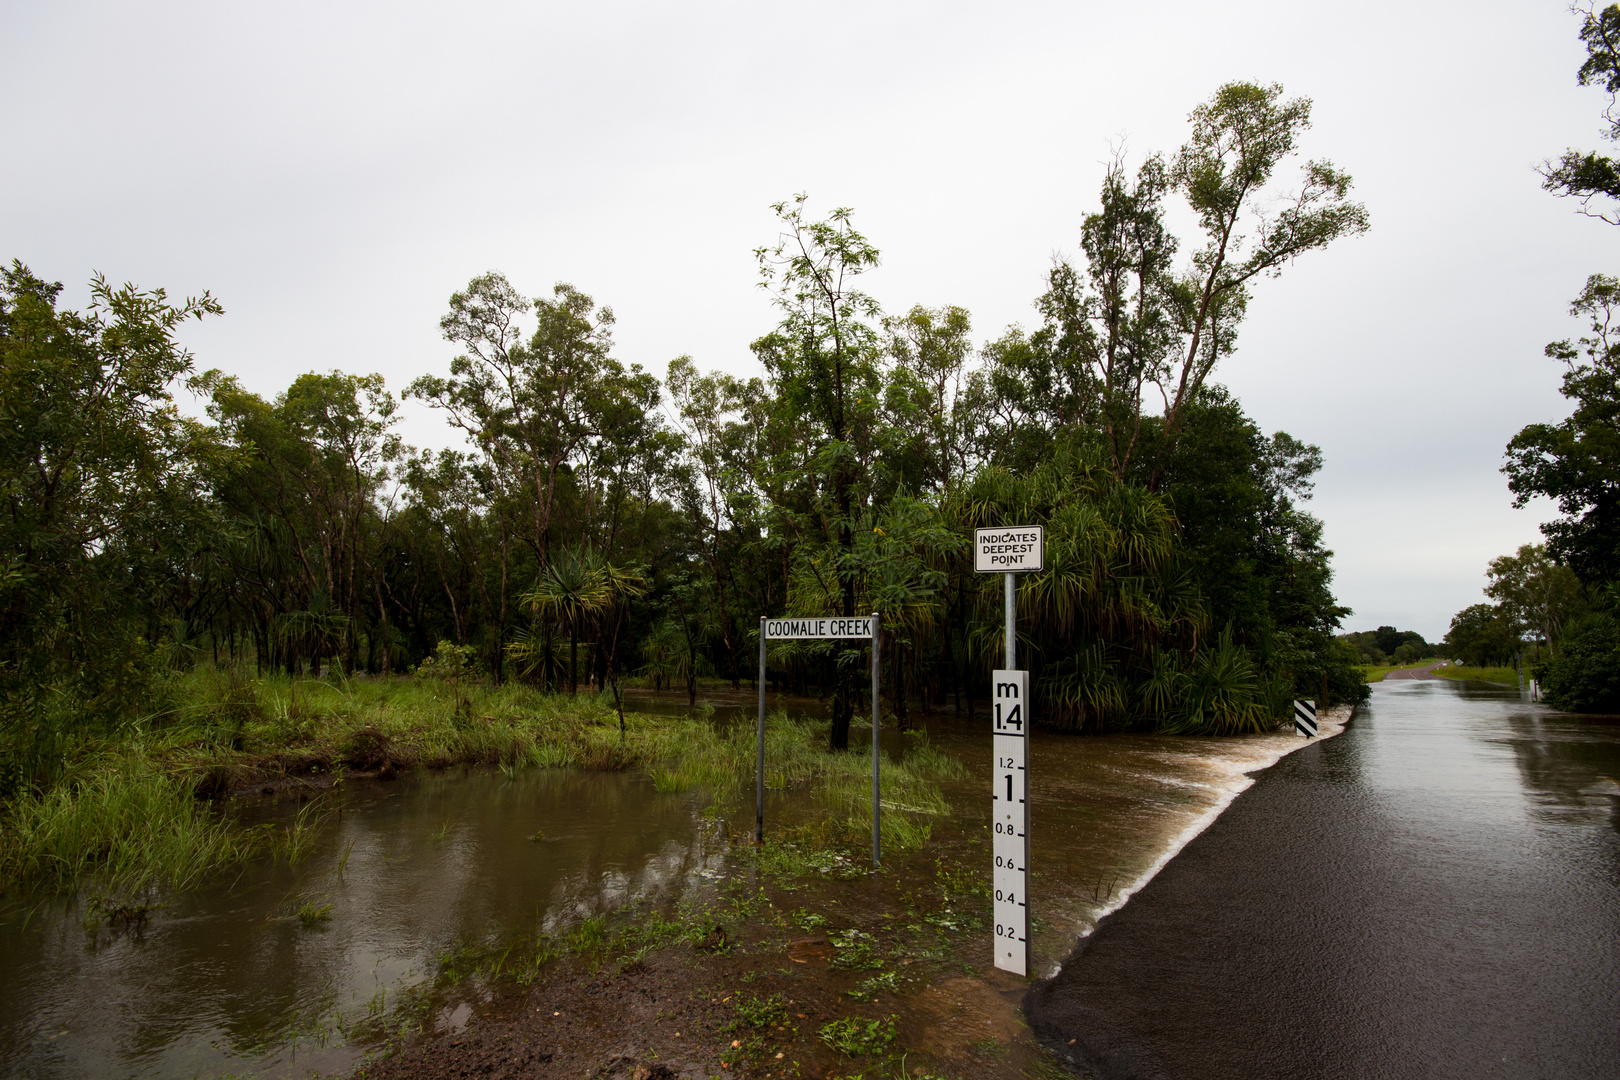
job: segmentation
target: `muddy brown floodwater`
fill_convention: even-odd
[[[989,736],[986,722],[937,714],[915,718],[935,744],[962,758],[971,779],[945,785],[952,813],[932,821],[932,842],[870,874],[861,851],[796,878],[764,872],[739,839],[752,829],[752,799],[724,806],[717,823],[703,793],[663,794],[637,774],[473,770],[407,775],[392,783],[352,782],[327,800],[332,816],[313,853],[295,867],[260,865],[204,890],[168,898],[143,927],[86,927],[87,896],[11,901],[0,924],[0,1074],[35,1077],[296,1077],[363,1070],[369,1076],[461,1075],[574,1076],[857,1075],[882,1059],[914,1076],[1038,1076],[1060,1068],[1030,1034],[1018,1010],[1026,982],[992,971],[987,915]],[[1120,905],[1267,766],[1304,740],[1281,734],[1231,739],[1037,736],[1030,747],[1035,972],[1046,976],[1103,915]],[[699,911],[722,928],[717,936],[632,957],[557,961],[524,987],[481,977],[446,981],[466,954],[542,933],[560,937],[596,916],[609,927]],[[719,693],[693,722],[751,722],[750,696]],[[809,815],[807,796],[782,792],[767,802],[767,828]],[[639,694],[634,708],[680,714],[684,697]],[[291,817],[299,805],[287,798],[243,811],[272,819]],[[885,749],[904,755],[908,737],[884,732]],[[793,712],[816,714],[814,702],[787,702]]]

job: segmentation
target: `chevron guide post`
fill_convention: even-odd
[[[1042,570],[1044,561],[1044,529],[1040,526],[1016,526],[975,530],[975,572],[1004,574],[1004,605],[1005,615],[1004,668],[992,672],[992,736],[995,767],[992,777],[994,967],[1027,977],[1030,969],[1029,912],[1028,906],[1029,860],[1028,748],[1031,710],[1029,671],[1016,668],[1016,574]]]
[[[1317,702],[1309,700],[1294,700],[1294,720],[1296,731],[1301,735],[1308,738],[1316,737],[1318,732],[1317,715]]]

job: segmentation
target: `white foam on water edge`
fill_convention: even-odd
[[[1252,756],[1210,759],[1211,767],[1228,770],[1228,776],[1217,780],[1211,785],[1219,790],[1218,798],[1171,839],[1153,862],[1136,878],[1110,897],[1092,918],[1091,923],[1074,936],[1077,942],[1091,935],[1104,918],[1121,908],[1188,844],[1220,816],[1240,794],[1254,783],[1255,775],[1272,766],[1289,754],[1314,742],[1333,737],[1343,732],[1353,712],[1353,706],[1341,705],[1324,710],[1319,716],[1318,734],[1315,739],[1306,739],[1293,734],[1265,736],[1248,744],[1256,752]],[[1061,962],[1052,966],[1046,977],[1054,977],[1061,969]]]

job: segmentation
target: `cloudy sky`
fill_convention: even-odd
[[[752,249],[775,239],[770,203],[805,190],[815,212],[846,204],[885,256],[868,287],[891,310],[953,302],[971,310],[979,339],[1034,319],[1030,304],[1054,255],[1072,254],[1111,149],[1173,151],[1185,137],[1187,112],[1227,80],[1275,81],[1316,103],[1305,152],[1348,169],[1372,215],[1371,233],[1308,256],[1259,289],[1237,353],[1218,372],[1260,423],[1321,445],[1327,461],[1312,508],[1324,518],[1351,629],[1391,623],[1438,638],[1454,610],[1479,600],[1486,560],[1535,539],[1548,507],[1512,510],[1499,468],[1503,444],[1524,423],[1567,415],[1544,343],[1577,330],[1566,309],[1589,272],[1620,270],[1610,257],[1620,233],[1540,191],[1533,165],[1569,146],[1596,147],[1603,95],[1573,81],[1583,54],[1574,17],[1558,2],[1439,4],[695,4],[397,3],[0,3],[0,258],[20,258],[82,303],[91,271],[184,295],[211,289],[228,315],[186,332],[201,366],[222,368],[269,396],[306,370],[381,371],[395,389],[449,361],[436,325],[451,291],[491,267],[533,295],[567,280],[616,309],[618,355],[657,371],[684,352],[706,367],[752,372],[748,343],[774,321],[757,287]],[[449,441],[436,417],[413,413],[406,434],[419,445]]]

